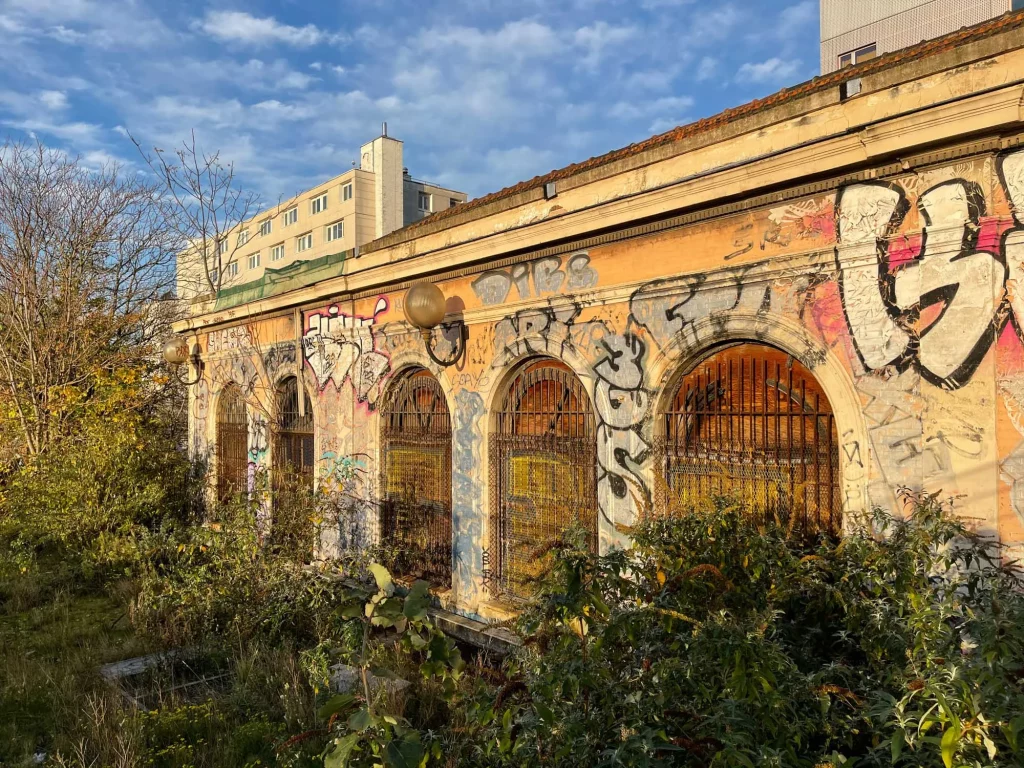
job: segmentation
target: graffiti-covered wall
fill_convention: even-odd
[[[423,339],[403,321],[402,290],[311,307],[289,316],[255,320],[206,334],[207,378],[192,391],[192,441],[197,453],[213,452],[218,394],[232,381],[251,399],[249,447],[254,479],[272,466],[273,387],[286,375],[300,375],[313,398],[319,488],[364,501],[370,516],[379,485],[379,405],[392,377],[414,364],[432,370],[442,383],[452,421],[453,605],[469,613],[486,613],[483,591],[490,506],[489,433],[510,372],[522,361],[545,355],[565,362],[586,386],[596,417],[599,534],[602,548],[623,544],[630,527],[653,502],[658,479],[653,457],[662,413],[680,376],[722,343],[743,340],[773,345],[794,356],[813,373],[832,405],[840,446],[841,493],[846,514],[877,507],[899,511],[897,488],[906,486],[958,497],[958,509],[1010,545],[1024,545],[1024,298],[1018,292],[1024,273],[1024,213],[1024,152],[981,156],[942,167],[838,187],[836,191],[749,210],[662,232],[470,274],[438,283],[449,302],[448,322],[433,333],[433,349],[443,358],[460,345],[459,321],[469,326],[465,354],[456,366],[441,369],[425,355]],[[353,537],[340,529],[325,536],[325,549],[343,545]]]

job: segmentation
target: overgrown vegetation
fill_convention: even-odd
[[[42,750],[55,765],[594,766],[949,766],[1019,765],[1024,748],[1024,601],[1021,576],[933,497],[910,496],[906,520],[878,514],[859,523],[839,541],[794,541],[783,526],[761,523],[727,502],[638,528],[633,549],[596,557],[570,539],[552,551],[537,597],[514,625],[524,647],[501,663],[483,664],[432,628],[425,583],[401,589],[384,568],[364,559],[306,569],[264,543],[250,509],[224,509],[217,527],[182,525],[142,537],[130,580],[106,581],[109,597],[67,583],[45,558],[33,574],[9,574],[4,587],[4,733],[9,764]],[[96,676],[96,665],[148,649],[183,647],[227,673],[221,685],[163,692],[157,675],[155,708],[137,708]],[[356,670],[353,684],[341,694],[331,689],[329,666],[341,662]]]

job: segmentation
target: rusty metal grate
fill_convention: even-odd
[[[661,514],[676,514],[717,495],[734,496],[757,514],[787,520],[799,528],[836,533],[841,529],[841,506],[838,443],[834,417],[829,402],[811,372],[786,353],[766,345],[743,343],[719,351],[683,378],[670,409],[664,415],[664,434],[658,445],[665,481],[656,510]]]
[[[494,595],[514,600],[527,598],[543,566],[543,552],[573,525],[584,526],[592,549],[597,548],[596,427],[590,400],[580,380],[564,364],[549,359],[525,365],[512,381],[496,420],[490,451],[492,500],[487,587]]]
[[[246,404],[242,395],[238,388],[232,385],[227,387],[220,396],[217,415],[217,491],[219,500],[227,501],[239,494],[248,493],[248,453]]]
[[[271,531],[271,538],[274,545],[298,559],[310,561],[315,545],[315,527],[314,520],[317,515],[311,493],[313,489],[315,464],[314,420],[311,400],[307,391],[296,376],[291,376],[281,382],[277,390],[274,465],[273,525]]]
[[[292,478],[296,481],[311,486],[315,468],[314,445],[314,421],[311,401],[305,387],[301,388],[304,402],[301,410],[299,398],[300,388],[297,377],[286,378],[280,385],[277,394],[277,410],[278,420],[275,441],[275,467],[278,471],[279,476]]]
[[[451,419],[444,394],[437,379],[425,369],[416,369],[400,377],[391,387],[381,413],[381,478],[382,500],[380,516],[381,543],[394,550],[394,569],[401,576],[427,579],[435,586],[446,588],[451,586],[452,562],[452,438]]]

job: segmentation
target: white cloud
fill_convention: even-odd
[[[63,91],[49,90],[44,90],[39,93],[39,100],[47,109],[55,111],[63,109],[67,107],[67,100],[66,95]]]
[[[457,55],[461,53],[480,60],[521,59],[534,56],[553,55],[559,51],[559,38],[551,27],[532,20],[519,20],[510,22],[495,30],[485,30],[474,27],[461,26],[437,27],[424,30],[412,41],[414,49],[425,51],[438,51]]]
[[[639,30],[634,26],[613,26],[602,20],[590,25],[577,29],[574,34],[574,43],[585,52],[580,60],[583,67],[589,70],[595,70],[599,65],[607,49],[625,45],[639,35]]]
[[[742,65],[737,72],[737,80],[741,82],[758,83],[777,83],[792,79],[799,72],[801,65],[801,60],[784,60],[777,57],[773,57],[765,61],[757,63],[749,62]]]
[[[697,69],[696,76],[696,81],[705,81],[712,78],[716,74],[718,67],[718,60],[712,57],[706,56],[701,59]]]
[[[675,96],[651,100],[646,100],[639,102],[629,102],[621,101],[615,104],[608,113],[611,117],[627,120],[657,117],[664,119],[663,115],[672,114],[677,114],[689,109],[693,106],[694,100],[687,96]]]
[[[203,19],[195,23],[195,27],[209,36],[222,41],[261,46],[275,44],[283,44],[298,47],[308,47],[327,42],[337,42],[340,38],[325,32],[311,23],[300,27],[281,23],[272,17],[257,17],[243,11],[208,11]]]
[[[791,6],[786,7],[780,14],[780,24],[782,33],[792,33],[794,27],[802,26],[818,20],[818,3],[813,0],[803,0],[803,1]]]

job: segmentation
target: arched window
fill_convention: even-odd
[[[314,452],[314,422],[312,404],[305,387],[301,386],[297,377],[293,376],[282,381],[277,390],[277,427],[275,441],[274,462],[279,481],[292,480],[304,487],[312,487],[315,463]],[[300,408],[300,391],[302,400]]]
[[[248,493],[248,459],[247,414],[245,401],[237,386],[230,385],[224,389],[219,399],[217,414],[217,486],[218,498],[222,501],[226,501],[238,494]]]
[[[581,524],[587,533],[590,548],[597,549],[596,428],[591,404],[582,383],[565,364],[546,359],[525,364],[513,378],[497,415],[491,443],[492,508],[490,534],[488,586],[493,592],[513,599],[529,596],[532,580],[540,573],[543,552],[572,526]]]
[[[667,486],[660,505],[662,514],[675,514],[716,495],[734,496],[756,513],[791,521],[796,527],[837,533],[841,527],[841,507],[838,441],[831,405],[812,373],[790,355],[764,344],[740,343],[713,354],[683,378],[664,417],[663,466]]]
[[[425,369],[414,369],[398,377],[389,389],[381,414],[381,543],[394,554],[394,569],[402,576],[426,579],[439,588],[451,587],[452,559],[452,427],[446,400],[438,380]]]

